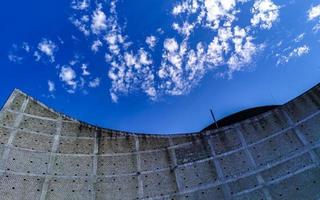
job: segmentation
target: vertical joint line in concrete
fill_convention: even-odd
[[[94,140],[93,159],[93,173],[92,173],[95,177],[97,174],[97,166],[98,156],[97,158],[98,154],[99,148],[98,144],[99,146],[98,141],[98,137],[97,139],[98,135],[96,131],[95,134]]]
[[[96,193],[94,187],[97,181],[97,174],[98,156],[99,148],[98,139],[98,135],[97,131],[101,131],[100,130],[96,130],[95,132],[94,141],[94,145],[92,161],[93,161],[92,165],[92,169],[91,184],[89,186],[91,191],[92,197],[91,195],[92,200],[95,200],[96,198]]]
[[[242,147],[243,147],[246,155],[249,159],[250,165],[254,167],[255,168],[257,168],[257,165],[251,153],[248,148],[247,144],[242,132],[238,127],[234,126],[233,127],[236,131],[240,139]],[[269,191],[266,187],[263,187],[263,192],[267,200],[272,200],[272,197]],[[265,186],[265,182],[263,178],[260,173],[257,173],[256,176],[256,178],[259,184]]]
[[[29,101],[29,98],[25,98],[20,108],[20,111],[21,113],[17,115],[14,121],[13,128],[10,132],[10,135],[7,144],[7,146],[4,151],[2,157],[2,162],[1,162],[3,166],[1,167],[5,167],[9,156],[12,145],[13,142],[15,138],[18,131],[18,127],[19,127],[21,122],[23,118],[23,113],[25,110]],[[13,95],[11,100],[11,104],[13,100],[15,95]],[[8,104],[7,106],[9,106]],[[5,170],[6,172],[6,169]]]
[[[59,147],[61,131],[62,127],[62,116],[59,116],[59,117],[56,124],[56,134],[54,135],[53,142],[50,155],[49,161],[47,169],[47,173],[42,188],[40,200],[44,200],[46,199],[46,195],[48,190],[49,182],[51,179],[50,173],[51,173],[54,160],[55,160],[56,154],[55,154],[57,151]]]
[[[216,159],[216,154],[214,148],[214,146],[211,140],[210,136],[207,136],[206,138],[210,148],[211,154],[213,158],[214,165],[217,172],[219,178],[223,184],[221,185],[224,195],[225,199],[230,200],[228,199],[232,199],[231,196],[231,190],[227,183],[225,183],[225,179],[223,171],[219,162],[217,158]]]
[[[305,136],[295,124],[293,120],[285,110],[282,110],[282,112],[287,120],[287,121],[295,134],[296,134],[299,140],[304,146],[308,146],[309,144]],[[310,149],[309,152],[309,154],[311,158],[314,163],[320,163],[320,160],[316,153],[315,153],[313,149]]]
[[[183,189],[181,185],[179,177],[177,173],[177,169],[178,163],[177,165],[177,160],[175,152],[175,148],[172,148],[168,149],[170,157],[170,159],[172,163],[171,170],[172,168],[175,178],[178,191],[176,192],[182,192],[182,188]],[[169,139],[169,146],[174,146],[174,144],[171,137]]]
[[[144,195],[143,186],[143,181],[141,175],[141,159],[139,151],[140,151],[139,137],[137,136],[134,137],[135,141],[136,158],[137,165],[138,177],[137,176],[138,182],[138,193],[139,199],[143,199]]]

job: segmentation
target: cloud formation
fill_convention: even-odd
[[[300,57],[304,55],[309,53],[310,51],[310,50],[309,46],[305,45],[301,46],[300,46],[293,49],[286,55],[281,55],[277,62],[277,65],[281,64],[285,64],[289,62],[291,59],[296,57]]]
[[[315,6],[314,6],[309,9],[308,14],[308,20],[314,20],[314,19],[319,17],[320,15],[320,4]]]
[[[53,81],[49,80],[48,81],[48,91],[52,93],[53,92],[55,91],[55,83]]]
[[[273,23],[278,19],[279,15],[279,11],[280,7],[275,4],[270,0],[256,0],[254,4],[252,9],[253,17],[251,20],[252,25],[254,26],[258,26],[263,29],[269,29],[271,28]]]
[[[232,78],[235,72],[243,71],[255,64],[255,58],[269,45],[264,41],[259,39],[259,33],[271,31],[279,19],[281,6],[276,4],[273,0],[177,0],[168,14],[170,18],[168,27],[158,27],[152,32],[143,33],[139,41],[133,41],[126,29],[126,20],[119,19],[118,8],[121,1],[115,0],[108,1],[72,0],[70,5],[72,12],[69,20],[85,39],[90,53],[98,58],[104,56],[105,77],[95,75],[96,70],[83,53],[74,53],[74,58],[70,59],[68,63],[56,63],[56,54],[63,42],[55,42],[46,38],[42,39],[37,45],[23,44],[19,48],[32,55],[36,61],[46,61],[42,58],[49,58],[50,63],[54,63],[57,67],[60,80],[69,93],[73,93],[77,91],[89,91],[89,89],[98,87],[106,76],[111,82],[109,92],[112,101],[116,102],[123,96],[138,92],[142,92],[151,99],[155,100],[165,95],[185,95],[198,85],[207,74],[212,74],[221,77]],[[278,64],[286,63],[293,58],[308,54],[310,50],[308,44],[301,45],[295,49],[291,48],[278,55]],[[320,19],[320,5],[315,5],[308,10],[307,17],[309,21]],[[8,59],[19,64],[24,58],[13,51],[8,54]],[[304,41],[305,32],[292,39],[297,43]],[[249,18],[239,23],[239,18],[244,12]],[[80,37],[72,35],[73,39],[78,42]],[[206,32],[206,37],[200,34]]]
[[[307,13],[308,19],[310,21],[312,21],[317,20],[316,24],[313,28],[314,31],[317,32],[320,30],[320,4],[313,6],[309,9]]]
[[[54,54],[58,49],[57,45],[52,41],[47,39],[42,39],[42,40],[38,45],[38,50],[39,50],[41,54],[46,55],[52,63],[55,61],[55,57]],[[35,55],[37,58],[38,61],[41,57],[41,56],[38,51],[35,51]]]
[[[170,37],[164,38],[162,44],[155,34],[163,34],[163,30],[149,35],[145,39],[145,45],[136,45],[129,37],[119,23],[117,10],[118,0],[113,0],[108,3],[97,2],[91,9],[80,9],[79,2],[75,8],[75,14],[70,18],[73,24],[86,36],[91,34],[95,35],[91,48],[93,52],[101,51],[103,46],[106,62],[109,67],[108,76],[111,81],[110,95],[113,101],[118,101],[120,95],[127,95],[133,91],[141,90],[153,100],[165,94],[174,95],[183,95],[189,93],[209,71],[227,66],[226,71],[221,73],[231,78],[234,72],[244,70],[246,66],[252,64],[253,57],[263,49],[264,44],[256,43],[252,28],[258,26],[263,29],[270,29],[273,23],[278,19],[280,7],[275,4],[270,0],[256,0],[251,10],[253,15],[247,27],[241,27],[235,24],[240,5],[247,3],[247,0],[182,0],[173,7],[171,13],[174,18],[171,28],[183,38]],[[194,46],[189,43],[191,33],[198,28],[209,30],[217,33],[210,41],[200,41]],[[162,48],[161,60],[154,61],[153,52],[156,45]]]
[[[74,93],[74,92],[77,87],[77,83],[75,79],[76,79],[76,73],[71,67],[67,66],[63,66],[60,71],[60,72],[59,76],[62,81],[68,86],[68,92],[70,93]]]

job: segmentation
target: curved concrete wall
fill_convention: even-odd
[[[108,199],[113,200],[156,199],[176,200],[251,199],[285,199],[314,200],[320,198],[320,109],[320,86],[316,86],[301,96],[276,109],[230,126],[206,132],[180,135],[141,135],[98,128],[80,122],[53,111],[17,90],[14,91],[0,113],[0,199],[34,200],[38,199],[59,200],[63,199],[72,200]]]

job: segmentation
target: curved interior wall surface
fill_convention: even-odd
[[[199,133],[176,135],[145,135],[116,131],[90,126],[53,111],[18,90],[14,91],[0,113],[0,199],[35,200],[39,199],[62,200],[82,200],[98,199],[104,200],[163,199],[183,200],[244,199],[285,199],[314,200],[320,198],[320,169],[319,165],[320,149],[320,86],[318,85],[295,99],[277,108],[244,121],[218,129]]]

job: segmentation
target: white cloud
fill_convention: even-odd
[[[305,45],[298,47],[293,49],[288,55],[281,55],[277,62],[277,65],[281,64],[285,64],[289,62],[292,58],[299,57],[303,56],[304,55],[309,53],[310,51],[310,50],[309,46]]]
[[[104,12],[100,10],[102,9],[99,6],[94,12],[92,16],[92,21],[91,28],[93,33],[98,34],[101,32],[101,31],[106,30],[107,26],[106,21],[106,16]]]
[[[21,64],[25,57],[30,53],[31,49],[30,45],[26,42],[23,42],[21,45],[13,44],[8,54],[8,57],[9,61],[16,63]]]
[[[27,42],[24,42],[22,45],[22,49],[26,51],[28,54],[30,52],[31,48]]]
[[[212,28],[214,29],[218,29],[220,25],[221,20],[224,19],[229,23],[231,23],[235,18],[231,11],[235,8],[236,2],[235,0],[227,0],[229,1],[221,0],[205,0],[204,3],[206,15],[207,25]]]
[[[172,9],[172,13],[173,15],[177,15],[188,12],[189,13],[195,13],[199,7],[199,4],[197,0],[189,0],[178,4]]]
[[[308,20],[314,20],[314,19],[319,17],[320,15],[320,4],[315,6],[314,6],[309,9],[308,12]]]
[[[96,53],[96,51],[97,53],[99,49],[102,45],[102,42],[99,40],[95,40],[92,45],[91,48],[92,51]]]
[[[88,26],[85,24],[89,21],[89,17],[86,15],[85,15],[80,18],[70,17],[70,20],[74,26],[76,26],[85,36],[89,36],[90,35],[90,31]],[[75,38],[73,35],[73,39]]]
[[[118,102],[118,97],[115,93],[111,92],[110,95],[113,102],[116,103]]]
[[[53,81],[49,80],[48,81],[48,88],[49,92],[54,92],[55,90],[55,83]]]
[[[61,69],[59,76],[61,80],[67,84],[67,85],[71,87],[71,90],[69,91],[73,91],[75,90],[77,86],[77,82],[75,81],[76,75],[75,71],[70,67],[66,66],[63,66]]]
[[[16,54],[10,53],[9,53],[8,57],[9,61],[16,63],[22,64],[21,63],[23,59],[23,57],[15,55]]]
[[[154,48],[157,42],[157,40],[155,36],[151,35],[145,38],[147,39],[145,40],[146,44],[150,47],[148,48],[152,48],[150,49]]]
[[[308,46],[306,45],[302,46],[301,46],[294,49],[294,50],[288,55],[292,57],[294,56],[298,56],[298,57],[303,55],[309,53],[310,50]]]
[[[71,7],[76,10],[84,10],[88,8],[89,6],[89,0],[73,0],[71,4]]]
[[[134,55],[130,53],[126,52],[124,55],[124,58],[126,65],[130,67],[131,66],[137,65],[136,64],[136,59]]]
[[[164,46],[165,50],[169,51],[170,52],[176,52],[174,51],[178,50],[179,47],[177,41],[173,38],[169,38],[171,39],[166,39],[164,42]]]
[[[41,58],[41,56],[38,51],[35,51],[33,55],[35,57],[35,61],[37,61],[38,62]]]
[[[296,42],[300,42],[302,39],[303,41],[303,39],[305,35],[305,33],[302,33],[298,35],[294,40]]]
[[[53,62],[55,61],[54,53],[56,52],[58,48],[55,43],[50,40],[47,39],[43,39],[38,45],[38,50],[50,58],[50,61]],[[39,56],[34,55],[37,57]],[[36,51],[35,54],[37,54]]]
[[[309,9],[307,15],[308,13],[308,19],[309,21],[313,20],[318,19],[317,24],[313,27],[313,31],[316,32],[318,32],[320,29],[320,4],[315,6],[314,6]]]
[[[87,64],[82,64],[81,68],[82,70],[82,75],[85,76],[91,75],[89,74],[91,73],[87,70],[88,68]]]
[[[180,26],[178,23],[173,23],[172,28],[178,32],[178,33],[186,36],[189,37],[195,26],[196,25],[188,22],[184,22],[183,25]]]
[[[256,47],[256,45],[252,43],[253,38],[249,36],[247,37],[234,38],[233,41],[235,46],[235,50],[231,57],[230,57],[228,61],[229,69],[228,73],[230,77],[231,76],[233,72],[242,70],[244,65],[248,65],[253,62],[252,61],[253,57],[263,46]]]
[[[275,21],[278,19],[279,15],[279,11],[280,7],[275,4],[270,0],[256,0],[251,11],[253,15],[252,19],[251,20],[251,24],[254,26],[260,26],[260,28],[265,29],[270,29]]]
[[[142,91],[152,100],[163,94],[178,95],[186,94],[199,83],[203,76],[211,70],[217,69],[231,76],[234,72],[246,69],[254,61],[254,57],[264,46],[256,43],[256,32],[250,24],[242,28],[235,25],[238,19],[237,14],[241,12],[239,5],[251,1],[245,0],[180,0],[171,11],[174,20],[169,31],[174,30],[180,34],[174,38],[172,36],[161,38],[165,31],[161,27],[145,38],[145,44],[133,44],[129,36],[125,34],[124,29],[125,25],[119,23],[117,9],[118,0],[111,0],[109,6],[97,0],[93,13],[88,9],[76,9],[72,19],[77,28],[87,36],[92,32],[96,36],[87,38],[91,43],[91,49],[95,52],[99,51],[105,55],[105,60],[109,66],[107,74],[111,82],[110,94],[112,101],[117,102],[121,95],[126,95],[138,90]],[[270,0],[256,0],[252,9],[253,17],[251,21],[252,25],[267,29],[271,28],[272,24],[278,19],[280,7],[276,5]],[[211,40],[205,41],[193,31],[199,29],[208,31],[213,35]],[[158,56],[153,55],[154,47],[159,44],[162,49],[162,54],[159,60],[153,60],[154,58],[158,59]],[[89,73],[85,67],[82,71],[81,78],[85,78],[85,71]],[[195,42],[189,41],[191,34],[195,34]],[[103,44],[104,48],[100,48]]]
[[[95,79],[89,82],[89,87],[94,88],[98,87],[100,84],[100,78],[95,78]]]
[[[141,49],[139,51],[138,60],[139,58],[139,63],[143,65],[151,65],[153,62],[150,57],[150,56],[145,50]]]
[[[218,37],[215,37],[210,43],[208,46],[206,58],[208,63],[212,64],[212,65],[216,66],[223,63],[224,61],[224,54],[227,49],[227,47],[222,44]]]

